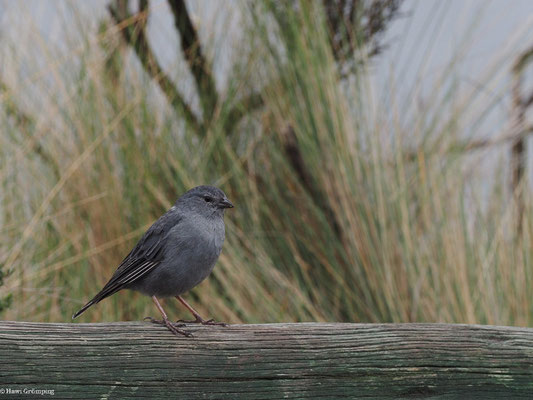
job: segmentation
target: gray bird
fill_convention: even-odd
[[[180,197],[174,205],[151,226],[121,263],[109,281],[97,295],[72,316],[73,320],[91,306],[123,289],[133,289],[151,297],[163,317],[162,321],[147,317],[151,322],[165,325],[173,334],[193,335],[180,329],[184,324],[179,322],[198,323],[206,325],[224,325],[226,324],[203,319],[181,296],[204,280],[211,272],[220,254],[225,237],[224,209],[234,207],[222,190],[212,186],[199,186],[190,190]],[[157,297],[170,297],[175,296],[195,317],[195,321],[184,321],[170,322]]]

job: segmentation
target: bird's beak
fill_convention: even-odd
[[[226,198],[219,202],[219,207],[224,208],[234,208],[233,204]]]

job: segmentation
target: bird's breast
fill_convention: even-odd
[[[159,282],[159,291],[156,295],[165,297],[179,295],[191,289],[205,279],[211,272],[220,254],[224,240],[224,224],[208,224],[197,221],[189,226],[183,224],[179,230],[171,231],[166,241],[164,256],[161,263],[147,279]]]

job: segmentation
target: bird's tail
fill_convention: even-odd
[[[96,298],[94,298],[86,304],[78,311],[72,316],[72,319],[75,319],[90,307],[95,304],[98,303],[98,299],[97,301]]]
[[[90,307],[95,304],[99,303],[102,300],[110,296],[123,288],[122,286],[116,284],[113,278],[102,288],[102,290],[98,293],[86,304],[77,312],[71,317],[74,319],[80,315]]]

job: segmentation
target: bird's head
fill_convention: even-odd
[[[199,213],[205,216],[223,215],[225,209],[235,207],[228,199],[224,192],[217,187],[204,185],[193,188],[180,197],[176,203],[177,207],[185,211],[191,211]]]

